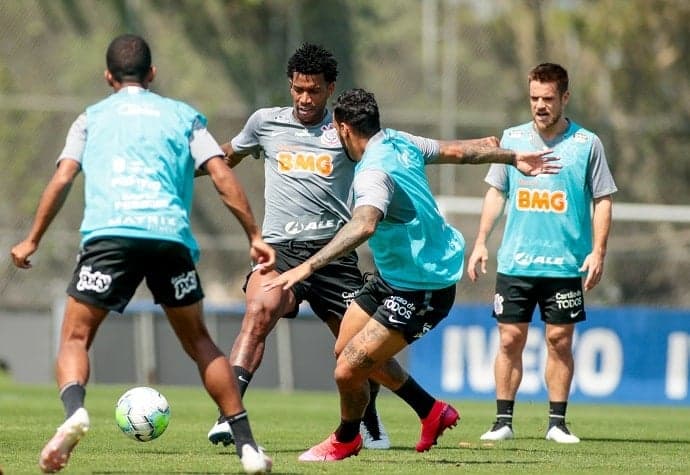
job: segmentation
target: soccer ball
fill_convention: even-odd
[[[143,442],[158,438],[166,429],[170,420],[171,411],[167,400],[161,393],[151,387],[135,387],[124,393],[116,403],[115,415],[117,424],[124,434],[136,440]]]

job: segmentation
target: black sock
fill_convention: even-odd
[[[233,366],[232,368],[234,372],[238,386],[241,398],[243,398],[253,376],[253,374],[247,370],[240,366]]]
[[[341,422],[339,426],[335,432],[336,439],[340,442],[352,442],[356,437],[359,433],[359,431],[361,420],[357,418],[356,420],[350,421],[341,420]]]
[[[258,449],[257,445],[255,441],[249,424],[247,412],[243,410],[243,412],[230,416],[222,416],[222,419],[229,423],[232,431],[238,456],[242,457],[242,447],[246,444],[248,444],[255,449]]]
[[[567,406],[567,401],[559,402],[549,401],[549,428],[559,424],[565,423],[565,417]]]
[[[496,402],[497,409],[496,416],[496,422],[500,424],[507,425],[512,427],[513,412],[515,400],[507,400],[497,399]]]
[[[61,388],[60,393],[60,397],[63,403],[65,414],[65,418],[68,418],[73,415],[76,410],[84,406],[85,392],[85,387],[77,382],[71,382]]]
[[[427,392],[410,376],[400,388],[393,392],[407,403],[417,414],[420,419],[425,418],[430,412],[435,402],[435,398]]]
[[[378,417],[376,407],[376,399],[379,393],[380,385],[370,380],[370,396],[369,403],[366,408],[362,420],[371,436],[377,441],[380,437],[380,433],[378,421]]]

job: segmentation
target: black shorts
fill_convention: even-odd
[[[496,292],[494,298],[494,306],[493,317],[502,323],[527,323],[531,322],[535,307],[539,306],[542,321],[551,324],[569,324],[586,320],[582,282],[581,277],[565,278],[537,277],[523,277],[511,276],[498,273],[496,281]]]
[[[344,314],[347,307],[361,288],[363,284],[363,276],[358,267],[358,257],[354,251],[333,261],[315,272],[307,279],[294,285],[292,289],[298,305],[303,301],[307,301],[317,317],[325,321],[331,316],[335,316],[340,319]],[[276,261],[275,270],[282,273],[301,264],[321,249],[329,240],[318,241],[291,241],[280,243],[270,243],[276,252]],[[284,316],[286,318],[295,318],[300,308],[296,307],[294,311]],[[246,292],[247,282],[243,288]]]
[[[355,302],[374,319],[386,327],[401,332],[408,343],[414,342],[436,326],[448,315],[455,301],[456,285],[437,290],[417,290],[413,291],[397,289],[388,285],[377,272],[364,286],[361,291],[355,298]]]
[[[108,237],[91,240],[84,244],[78,255],[78,262],[71,281],[66,292],[76,299],[98,307],[122,313],[143,279],[153,295],[155,303],[173,307],[189,305],[201,300],[204,296],[200,280],[189,250],[185,245],[171,241],[135,238]]]

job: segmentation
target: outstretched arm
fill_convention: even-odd
[[[328,244],[302,264],[290,270],[263,284],[264,290],[268,291],[277,287],[287,290],[295,284],[307,278],[314,272],[337,258],[350,252],[366,241],[374,232],[378,223],[383,218],[383,213],[374,206],[365,205],[354,208],[352,219],[343,226]]]
[[[204,167],[210,176],[223,202],[238,220],[243,228],[250,242],[250,255],[252,260],[262,265],[263,270],[271,270],[275,263],[275,252],[272,247],[263,241],[260,230],[256,222],[246,195],[242,186],[231,169],[227,166],[222,157],[216,155],[204,163]]]
[[[494,136],[480,139],[447,141],[440,141],[439,158],[432,163],[442,164],[446,163],[457,164],[475,164],[498,163],[515,166],[523,175],[534,176],[541,174],[557,174],[562,166],[554,162],[559,158],[545,156],[553,152],[549,150],[536,152],[518,152],[498,147],[498,139]]]
[[[15,265],[20,268],[31,268],[29,257],[36,251],[43,236],[51,223],[62,207],[69,193],[74,179],[81,170],[80,162],[70,159],[63,159],[58,162],[57,168],[42,194],[37,208],[32,226],[26,238],[12,248],[11,253],[12,259]]]

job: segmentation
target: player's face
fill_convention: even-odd
[[[559,94],[556,82],[545,82],[531,81],[529,87],[530,101],[531,111],[535,126],[540,133],[548,133],[557,128],[557,125],[563,116],[564,109],[568,99],[569,94],[568,90],[562,95]]]
[[[295,72],[290,82],[290,91],[293,101],[294,115],[299,122],[305,125],[312,125],[317,124],[324,118],[327,102],[333,92],[335,84],[326,82],[324,78],[323,74],[313,75],[303,74]]]

